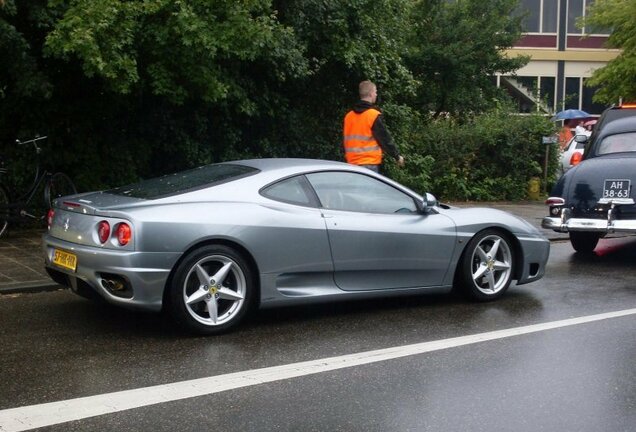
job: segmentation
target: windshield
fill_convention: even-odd
[[[154,199],[191,191],[234,180],[257,173],[259,170],[247,166],[231,164],[212,164],[156,178],[145,180],[135,183],[119,187],[106,191],[106,193],[144,199]]]
[[[631,132],[627,133],[624,133],[612,135],[605,137],[600,144],[597,151],[599,155],[624,152],[636,152],[636,132]]]

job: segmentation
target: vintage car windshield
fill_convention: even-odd
[[[604,154],[608,154],[626,152],[636,152],[636,132],[630,132],[624,133],[606,136],[598,146],[597,154],[601,155]]]
[[[154,199],[195,190],[205,187],[234,180],[257,173],[259,171],[255,168],[242,165],[232,164],[212,164],[156,178],[145,180],[135,183],[119,187],[106,191],[106,193],[145,199]]]

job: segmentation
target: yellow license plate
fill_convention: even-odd
[[[75,271],[77,266],[77,257],[75,254],[68,252],[56,249],[54,249],[53,263],[57,265],[70,270]]]

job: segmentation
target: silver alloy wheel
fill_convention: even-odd
[[[183,300],[187,311],[196,321],[207,326],[219,326],[230,322],[238,313],[244,305],[247,285],[245,275],[243,271],[236,261],[224,255],[210,255],[201,259],[194,265],[190,269],[186,276],[183,287]]]
[[[512,272],[512,254],[509,246],[506,240],[497,235],[489,235],[481,239],[474,250],[471,259],[471,267],[472,279],[475,287],[482,293],[486,295],[493,295],[506,288],[511,278]]]

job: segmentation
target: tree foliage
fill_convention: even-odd
[[[234,104],[243,112],[250,113],[256,109],[244,86],[244,70],[254,63],[266,66],[260,72],[280,80],[303,74],[307,64],[296,45],[290,28],[283,27],[271,12],[267,0],[242,1],[226,0],[208,1],[204,0],[184,1],[160,0],[123,2],[119,0],[73,0],[46,40],[47,54],[66,59],[72,55],[78,59],[88,77],[99,76],[116,91],[123,94],[142,89],[175,104],[182,104],[195,98],[211,103],[223,101]]]
[[[621,99],[632,101],[636,101],[636,2],[632,0],[596,0],[589,8],[586,17],[581,22],[589,33],[594,33],[594,29],[612,29],[607,42],[607,47],[622,49],[621,53],[602,68],[596,70],[591,78],[587,81],[588,85],[598,87],[598,91],[594,94],[594,101],[608,103],[614,103]]]
[[[473,111],[481,111],[486,107],[493,107],[501,96],[491,79],[497,71],[503,74],[515,71],[529,61],[526,57],[508,58],[503,55],[504,50],[511,47],[521,37],[521,18],[513,14],[518,0],[492,0],[483,2],[468,0],[422,0],[417,2],[414,9],[412,38],[409,45],[409,66],[420,84],[415,104],[421,110],[434,112],[437,116],[441,113],[465,113]]]

